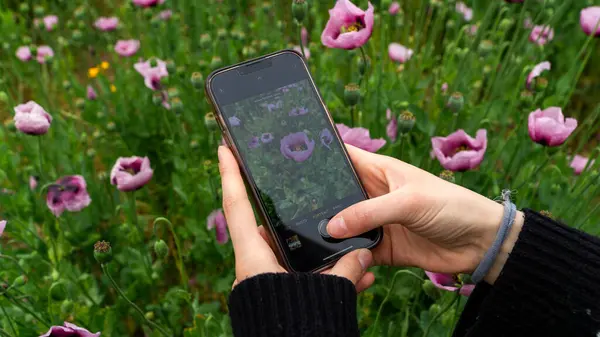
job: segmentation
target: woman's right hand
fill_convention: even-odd
[[[416,266],[433,272],[446,273],[472,273],[494,241],[503,217],[503,205],[460,186],[444,180],[413,166],[391,157],[375,154],[347,145],[350,157],[371,199],[351,206],[339,213],[329,222],[327,230],[334,238],[345,238],[357,235],[378,227],[383,226],[384,234],[382,241],[373,251],[375,263],[381,265],[404,266]],[[485,279],[490,283],[494,282],[513,247],[521,227],[523,214],[519,212],[509,236],[505,242],[493,268]]]

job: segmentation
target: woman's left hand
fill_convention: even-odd
[[[223,199],[223,207],[235,253],[236,279],[233,286],[246,279],[264,273],[286,273],[287,271],[280,265],[272,248],[268,236],[262,227],[258,227],[254,215],[236,159],[228,148],[221,145],[218,150],[219,166],[222,181]],[[345,255],[330,269],[322,272],[346,278],[354,284],[359,292],[365,290],[374,283],[374,274],[366,271],[373,261],[372,253],[367,249],[359,249]]]

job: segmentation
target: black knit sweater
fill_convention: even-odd
[[[529,210],[525,210],[525,223],[511,254],[493,287],[486,283],[479,284],[471,295],[454,333],[454,337],[495,336],[549,336],[600,337],[600,239],[565,226]],[[275,336],[292,337],[325,336],[330,337],[345,336],[359,336],[356,315],[356,292],[351,282],[343,278],[318,274],[262,274],[243,281],[232,292],[229,303],[232,327],[235,337]]]

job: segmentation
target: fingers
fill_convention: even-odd
[[[402,221],[413,214],[408,214],[413,210],[415,203],[413,196],[402,190],[396,190],[394,192],[382,195],[376,198],[366,200],[351,206],[345,209],[332,218],[327,226],[327,231],[332,237],[339,238],[346,238],[358,235],[386,224],[397,223],[404,223]]]
[[[358,249],[344,256],[334,265],[332,269],[328,271],[329,274],[347,278],[356,286],[366,273],[367,269],[372,263],[373,259],[371,251],[367,249]]]
[[[366,290],[372,286],[375,280],[375,276],[372,272],[369,272],[365,273],[361,280],[356,284],[356,290],[358,293],[362,292]]]

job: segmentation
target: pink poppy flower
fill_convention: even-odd
[[[382,148],[386,144],[385,140],[381,138],[377,139],[371,139],[369,130],[365,128],[359,127],[355,128],[351,128],[343,124],[336,124],[337,129],[344,143],[349,144],[367,151],[371,152],[375,152]]]
[[[20,131],[26,134],[33,135],[41,135],[46,134],[52,122],[52,117],[40,105],[33,101],[28,102],[14,107],[15,116],[14,117],[15,127]]]
[[[78,212],[87,207],[91,203],[91,199],[88,193],[85,179],[79,175],[74,176],[66,176],[59,179],[56,183],[49,186],[46,199],[47,205],[51,212],[57,217],[58,217],[66,210],[70,212]]]
[[[478,25],[474,24],[470,25],[469,25],[466,31],[466,33],[470,36],[476,36],[478,31]]]
[[[302,27],[301,32],[301,40],[303,45],[306,46],[308,45],[308,39],[309,35],[307,29],[304,27]]]
[[[152,7],[161,4],[163,4],[165,0],[132,0],[135,5],[142,7]]]
[[[448,291],[454,292],[458,291],[461,295],[466,296],[470,296],[476,285],[470,284],[464,284],[451,275],[447,274],[428,272],[430,271],[425,271],[426,274],[431,281],[437,288]]]
[[[330,130],[328,129],[323,129],[320,133],[319,137],[322,145],[330,150],[331,150],[330,145],[331,144],[333,140],[333,136]]]
[[[39,336],[42,337],[98,337],[102,334],[99,332],[95,333],[91,333],[91,332],[83,328],[81,328],[73,324],[68,322],[64,322],[64,326],[52,326],[46,334]]]
[[[295,133],[292,133],[282,138],[280,142],[280,151],[283,156],[288,159],[291,159],[297,162],[302,162],[308,159],[311,155],[314,149],[315,145],[315,141],[308,138],[308,135],[304,132],[299,132]]]
[[[301,108],[295,108],[291,109],[288,115],[291,116],[299,116],[307,114],[309,111],[308,109],[304,107],[299,107]]]
[[[554,39],[554,30],[548,26],[543,26],[537,25],[533,27],[533,28],[529,37],[530,42],[534,43],[541,46]]]
[[[222,210],[223,209],[217,209],[210,213],[207,219],[207,229],[210,230],[215,229],[216,233],[217,243],[224,244],[228,242],[229,237],[227,229],[227,222]]]
[[[446,82],[442,84],[441,88],[441,92],[444,94],[446,94],[448,90],[449,86],[448,87],[448,82],[447,84]]]
[[[172,10],[163,10],[158,14],[158,18],[162,20],[167,20],[171,18],[172,16]]]
[[[134,69],[143,76],[145,81],[145,85],[149,88],[153,90],[159,90],[161,87],[160,83],[160,79],[169,75],[166,65],[166,62],[159,59],[155,59],[156,64],[152,65],[153,62],[150,60],[143,62],[139,62],[134,65]]]
[[[398,124],[398,120],[396,116],[392,116],[392,113],[390,109],[386,109],[386,117],[388,121],[388,123],[386,127],[386,133],[388,137],[393,142],[395,142],[397,138]]]
[[[310,51],[306,45],[304,47],[304,54],[307,60],[310,59],[311,54]],[[301,54],[302,54],[302,51],[300,46],[294,46],[293,49],[294,50]]]
[[[399,13],[400,9],[401,8],[399,3],[397,1],[393,1],[395,2],[392,2],[389,8],[389,12],[391,15],[395,15]]]
[[[534,80],[539,76],[540,76],[543,71],[552,69],[551,68],[551,64],[549,61],[545,61],[545,62],[538,63],[529,74],[527,78],[526,85],[526,86],[529,90],[533,90],[536,86],[532,85]]]
[[[413,50],[406,47],[400,44],[396,43],[391,43],[388,48],[388,52],[389,56],[392,60],[396,62],[403,63],[407,62],[411,58],[413,54]]]
[[[7,222],[6,220],[0,220],[0,235],[1,237],[5,229]]]
[[[338,0],[334,8],[329,11],[330,17],[322,34],[321,38],[322,44],[330,48],[349,49],[359,48],[364,45],[369,39],[372,33],[374,18],[374,8],[369,1],[367,12],[360,9],[349,0]]]
[[[575,155],[572,160],[570,164],[570,167],[574,169],[574,173],[577,175],[581,174],[584,170],[588,164],[589,160],[589,158],[584,157],[580,155]],[[589,165],[590,167],[595,164],[593,159]]]
[[[95,27],[100,30],[103,31],[112,31],[116,29],[119,23],[119,19],[116,17],[99,17],[95,22]]]
[[[114,48],[115,52],[121,56],[129,57],[133,55],[139,50],[140,46],[140,40],[131,39],[129,40],[118,40]]]
[[[27,46],[22,46],[18,48],[15,55],[16,55],[16,57],[22,61],[29,61],[32,57],[31,51],[29,47]]]
[[[50,46],[44,45],[42,45],[37,48],[37,54],[36,58],[38,62],[38,63],[42,64],[46,62],[46,60],[51,58],[54,57],[54,53]]]
[[[561,145],[577,127],[578,123],[576,119],[572,118],[565,118],[560,107],[550,107],[544,110],[538,109],[530,113],[528,120],[528,124],[529,134],[532,140],[543,145],[552,147]]]
[[[471,21],[473,17],[473,13],[472,9],[467,6],[464,2],[457,2],[455,6],[455,10],[462,15],[465,21]]]
[[[464,171],[476,168],[483,161],[487,146],[487,131],[483,129],[478,130],[475,138],[470,137],[464,130],[460,129],[446,137],[433,137],[431,140],[433,149],[433,153],[443,167],[448,170],[455,171]]]
[[[110,177],[112,185],[116,185],[119,190],[125,192],[137,190],[141,188],[151,180],[153,173],[148,157],[140,157],[135,156],[131,157],[119,157],[112,169]]]
[[[97,94],[93,87],[90,85],[88,85],[87,88],[87,99],[90,100],[95,100],[97,98]]]
[[[58,17],[55,15],[48,15],[43,18],[43,22],[45,27],[47,31],[52,31],[54,28],[58,23]]]
[[[523,24],[525,28],[530,29],[534,27],[532,26],[534,26],[531,18],[529,17],[528,17],[524,19],[524,23]]]
[[[29,179],[29,187],[31,191],[33,191],[37,188],[38,184],[38,177],[34,176],[30,176]]]
[[[600,6],[591,6],[593,7],[588,7],[584,9],[580,12],[580,24],[582,29],[586,35],[593,35],[597,37],[600,36]]]

